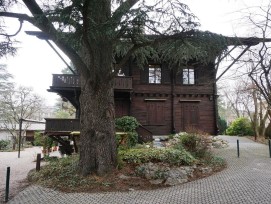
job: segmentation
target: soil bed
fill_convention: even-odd
[[[119,191],[124,192],[138,190],[150,190],[162,188],[169,187],[169,185],[161,184],[152,184],[148,179],[140,177],[135,174],[135,169],[136,165],[132,164],[126,164],[123,168],[119,170],[115,170],[110,174],[101,177],[94,175],[90,175],[86,177],[82,178],[83,177],[78,177],[78,179],[82,180],[81,182],[76,179],[72,185],[74,177],[68,177],[59,182],[53,179],[49,179],[46,181],[31,181],[34,185],[36,183],[46,187],[53,188],[63,192],[68,192],[66,193],[75,192],[85,192],[90,193]],[[225,166],[219,166],[221,167],[211,168],[213,169],[211,173],[202,173],[197,167],[193,173],[194,176],[189,178],[188,182],[203,178],[212,175],[217,172],[221,171],[226,168],[226,164]],[[31,174],[35,171],[33,170],[29,177],[31,179]],[[200,167],[206,167],[201,165]]]

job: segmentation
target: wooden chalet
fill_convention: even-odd
[[[115,77],[114,87],[115,107],[116,118],[127,115],[134,116],[140,122],[141,126],[138,131],[142,141],[150,141],[153,135],[166,135],[182,131],[199,130],[214,135],[217,133],[216,98],[214,64],[186,66],[180,69],[169,69],[166,63],[157,64],[153,63],[146,65],[144,69],[139,69],[135,63],[129,62],[122,68],[120,76]],[[57,93],[63,98],[71,102],[77,111],[76,117],[79,118],[79,114],[80,106],[79,102],[80,90],[80,78],[78,75],[62,74],[53,74],[53,84],[48,91]],[[79,119],[46,119],[46,133],[57,140],[59,135],[70,135],[70,131],[80,131],[80,126]]]
[[[208,54],[207,58],[211,57],[211,62],[208,64],[191,63],[186,66],[169,68],[168,63],[155,63],[151,62],[146,65],[144,69],[140,69],[134,61],[129,61],[126,65],[122,67],[122,76],[115,77],[114,89],[115,107],[116,118],[126,115],[134,116],[139,121],[141,125],[137,130],[139,134],[141,141],[150,141],[153,135],[166,135],[182,131],[198,130],[214,135],[218,134],[217,122],[217,99],[216,82],[249,48],[262,42],[271,42],[271,39],[265,39],[253,37],[248,38],[236,37],[228,37],[208,32],[194,31],[189,31],[176,35],[175,37],[187,38],[190,43],[199,43],[205,47],[202,51]],[[66,142],[58,136],[71,136],[71,131],[80,131],[79,115],[80,117],[80,105],[79,101],[80,93],[80,78],[78,75],[64,74],[53,74],[53,84],[48,91],[57,93],[64,99],[70,101],[77,111],[76,119],[46,119],[45,133],[64,145]],[[235,49],[241,45],[245,47],[241,53],[224,71],[220,76],[216,78],[215,57],[220,56],[216,65]],[[49,36],[39,31],[27,31],[27,34],[34,35],[41,39],[49,39]],[[221,55],[227,46],[233,46],[230,50]],[[153,40],[157,36],[149,36]]]

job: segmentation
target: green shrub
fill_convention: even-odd
[[[52,147],[54,143],[53,139],[48,136],[45,135],[44,137],[40,132],[35,132],[34,137],[34,146],[42,146],[44,150],[46,150]]]
[[[196,150],[197,142],[198,138],[196,134],[184,134],[186,135],[182,135],[180,139],[181,139],[181,143],[185,148],[187,151],[191,152],[195,152]]]
[[[0,150],[3,150],[7,148],[10,142],[6,140],[0,140]]]
[[[185,133],[187,134],[182,134],[180,137],[180,141],[184,148],[197,158],[201,158],[205,157],[208,152],[209,152],[207,139],[208,141],[207,135],[194,133]]]
[[[219,134],[225,134],[225,132],[227,128],[227,123],[225,119],[224,119],[219,116],[218,118],[218,122]]]
[[[136,129],[139,125],[138,120],[137,122],[136,118],[129,116],[124,116],[120,118],[117,118],[115,122],[116,126],[116,129],[126,132],[128,134],[124,137],[120,135],[116,135],[117,144],[118,144],[123,148],[130,148],[134,146],[138,143],[138,135],[136,131]],[[123,142],[123,144],[120,143]],[[124,139],[125,141],[122,140]]]
[[[240,117],[242,118],[238,118],[234,121],[232,123],[227,129],[226,132],[227,135],[237,135],[241,136],[248,135],[253,135],[254,133],[254,132],[251,125],[250,121],[246,118]]]
[[[115,122],[116,126],[116,128],[122,130],[126,132],[131,132],[135,131],[135,130],[139,125],[138,121],[134,117],[130,116],[124,116],[120,118],[117,118]]]
[[[30,181],[34,181],[39,182],[47,186],[49,186],[60,187],[64,185],[69,187],[78,186],[83,182],[79,175],[77,174],[77,170],[79,159],[78,155],[74,156],[69,156],[58,159],[50,160],[49,161],[48,165],[43,166],[39,172],[34,171],[29,173],[28,178]]]
[[[177,149],[181,151],[183,151],[185,149],[183,145],[179,142],[180,143],[178,143],[173,146],[172,147],[172,148]]]
[[[54,142],[53,139],[48,136],[43,136],[43,148],[44,150],[48,150],[52,147]]]
[[[169,136],[168,134],[168,139],[173,139],[175,135],[176,134],[170,134]]]
[[[167,163],[173,165],[183,165],[181,164],[189,165],[193,164],[196,161],[194,157],[188,152],[184,150],[180,150],[172,148],[159,148],[161,149],[155,148],[144,148],[142,149],[135,149],[121,150],[120,149],[119,154],[123,161],[130,163],[134,163],[136,164],[150,162],[162,162]]]
[[[35,146],[43,146],[43,141],[44,139],[41,133],[39,132],[35,132],[34,135],[34,143],[33,141],[34,145]]]
[[[222,167],[227,165],[226,160],[224,158],[212,155],[211,153],[208,158],[209,159],[205,159],[204,162],[206,164],[213,167]]]

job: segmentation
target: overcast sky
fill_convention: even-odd
[[[24,32],[21,32],[16,39],[20,41],[18,53],[16,57],[0,58],[0,64],[7,64],[9,71],[14,75],[16,83],[25,86],[32,86],[36,92],[45,98],[48,105],[54,105],[57,94],[47,92],[47,90],[52,83],[52,74],[61,73],[61,70],[66,67],[65,65],[49,46],[46,42],[25,34]],[[224,35],[233,36],[237,33],[239,35],[248,36],[245,27],[240,26],[238,23],[241,17],[238,13],[243,8],[257,6],[270,2],[266,0],[183,0],[190,8],[193,13],[199,18],[201,25],[201,30],[208,30],[212,32],[219,33]],[[37,30],[27,23],[24,23],[23,30]],[[13,19],[12,26],[12,30],[15,32],[19,25],[17,21]]]

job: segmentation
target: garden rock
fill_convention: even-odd
[[[150,163],[140,165],[137,169],[137,172],[142,176],[150,180],[150,183],[154,184],[158,184],[165,183],[163,184],[172,186],[181,184],[188,181],[189,177],[193,177],[193,173],[196,167],[195,165],[193,166],[172,167],[170,169],[170,167],[160,163],[156,164],[149,162]]]
[[[222,142],[220,141],[215,141],[217,142],[213,142],[212,145],[214,148],[222,148]]]
[[[217,148],[224,148],[228,147],[228,142],[219,138],[214,137],[212,140],[212,147]]]
[[[180,168],[174,168],[172,169],[166,173],[166,175],[168,178],[172,178],[176,179],[177,178],[186,179],[188,178],[187,173],[186,171]]]
[[[173,186],[178,185],[184,183],[188,181],[188,179],[184,179],[178,178],[179,179],[173,178],[168,178],[165,183],[165,185],[168,185]]]
[[[164,179],[156,179],[154,180],[150,180],[150,183],[156,185],[162,184],[164,181]]]
[[[151,179],[156,179],[162,177],[163,177],[163,173],[168,171],[169,169],[169,167],[158,165],[151,162],[141,165],[137,168],[137,172],[141,175],[150,180]]]
[[[212,172],[212,168],[210,167],[203,167],[199,169],[203,174],[208,174]]]

